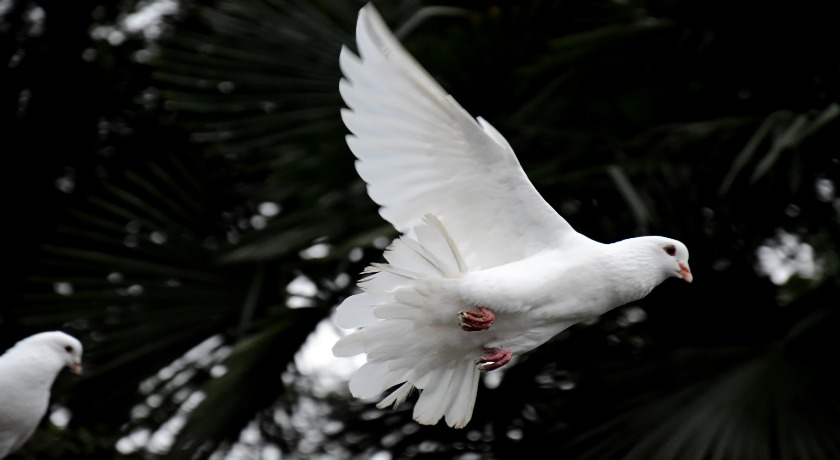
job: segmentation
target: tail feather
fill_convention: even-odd
[[[345,299],[340,309],[338,309],[335,319],[337,325],[343,328],[352,328],[364,326],[376,322],[378,319],[375,315],[376,306],[388,301],[388,296],[382,295],[378,296],[370,293],[363,293],[351,296]]]
[[[413,331],[414,327],[411,321],[397,320],[390,320],[386,321],[379,321],[352,334],[342,338],[334,345],[333,350],[334,355],[340,357],[348,357],[363,353],[368,353],[380,349],[385,349],[404,344],[406,341],[405,337]]]
[[[336,321],[340,327],[363,327],[338,341],[332,351],[337,356],[344,357],[366,353],[368,361],[350,380],[350,389],[353,396],[365,398],[376,396],[393,386],[401,385],[376,406],[382,408],[403,403],[415,387],[421,390],[414,412],[414,419],[423,424],[435,424],[443,417],[449,426],[461,428],[470,420],[475,403],[479,373],[474,357],[452,352],[439,340],[454,332],[451,325],[442,326],[433,322],[439,305],[429,305],[429,299],[415,289],[415,283],[421,280],[452,278],[464,273],[467,268],[452,239],[440,221],[428,214],[422,223],[409,232],[416,238],[403,236],[393,242],[384,255],[388,263],[374,263],[365,271],[372,274],[359,282],[362,293],[347,298],[338,308]]]
[[[391,273],[402,277],[411,280],[416,279],[420,279],[429,276],[392,264],[372,263],[369,268],[376,270],[380,272]]]
[[[476,399],[480,372],[473,361],[470,361],[468,365],[461,368],[464,372],[459,375],[459,381],[451,388],[450,395],[449,409],[445,416],[445,420],[448,425],[457,428],[463,428],[471,417],[474,407]]]
[[[448,402],[447,398],[454,371],[453,367],[445,367],[434,370],[431,379],[435,384],[423,389],[422,396],[415,405],[413,415],[415,420],[423,424],[434,424],[443,417],[446,410],[444,403]]]
[[[398,302],[389,303],[375,306],[373,313],[377,318],[386,319],[405,319],[414,320],[421,311],[418,307]]]
[[[429,385],[423,391],[420,398],[415,406],[413,415],[415,420],[424,424],[434,424],[443,417],[447,424],[455,428],[463,428],[472,416],[480,373],[473,360],[465,360],[465,361],[444,369],[439,368],[430,373]]]
[[[362,398],[368,398],[376,396],[395,385],[406,381],[406,371],[399,369],[389,369],[388,363],[370,361],[361,367],[351,379],[349,385],[351,392],[355,397]]]
[[[382,387],[383,383],[383,378],[388,372],[388,367],[385,363],[379,362],[367,362],[355,372],[349,383],[350,393],[359,398],[368,398],[378,395],[388,387]]]
[[[375,406],[380,409],[384,409],[392,405],[396,407],[403,403],[407,398],[411,391],[414,387],[411,383],[405,382],[397,389]]]
[[[406,276],[399,274],[394,271],[380,271],[362,279],[358,284],[361,289],[367,292],[371,292],[375,293],[380,292],[389,292],[417,278]]]

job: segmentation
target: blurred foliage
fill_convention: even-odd
[[[136,25],[139,16],[169,2],[10,0],[0,3],[1,101],[9,191],[13,295],[0,308],[0,349],[40,329],[63,328],[85,343],[87,371],[83,379],[61,375],[54,398],[73,415],[63,430],[48,423],[14,459],[80,458],[255,458],[269,444],[291,458],[365,458],[384,450],[394,458],[542,458],[546,451],[573,458],[819,459],[840,457],[840,385],[833,371],[840,348],[831,335],[840,325],[840,201],[837,190],[840,167],[840,34],[825,3],[613,1],[376,1],[376,5],[413,55],[472,113],[487,118],[508,138],[537,189],[581,232],[603,242],[649,233],[677,236],[692,250],[693,285],[667,282],[644,300],[570,329],[482,384],[473,420],[465,430],[417,426],[410,418],[410,406],[383,412],[345,392],[317,392],[319,376],[300,373],[294,359],[308,337],[352,288],[352,280],[393,235],[356,175],[340,118],[338,53],[342,43],[352,47],[358,1],[226,0],[181,2],[166,15],[162,27]],[[761,253],[790,269],[790,278],[770,282]],[[286,286],[303,278],[318,288],[304,295]]]

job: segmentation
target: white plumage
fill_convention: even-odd
[[[421,390],[413,415],[420,424],[436,424],[442,417],[450,427],[462,428],[472,416],[480,372],[504,366],[512,356],[535,348],[565,328],[646,295],[669,276],[692,280],[686,247],[678,241],[662,237],[634,238],[611,244],[598,243],[578,233],[546,203],[527,178],[507,140],[485,120],[472,118],[398,43],[371,4],[359,12],[356,34],[359,57],[344,47],[339,58],[343,74],[339,90],[349,108],[342,111],[343,120],[352,134],[346,140],[357,159],[357,172],[367,183],[370,197],[381,206],[379,213],[403,234],[383,254],[388,263],[371,265],[359,285],[363,292],[346,299],[337,310],[336,323],[345,328],[362,328],[338,341],[332,351],[341,358],[366,352],[368,362],[350,379],[350,390],[355,397],[373,397],[396,385],[401,385],[377,405],[381,408],[404,401],[414,387]]]
[[[81,372],[82,345],[78,340],[62,332],[45,332],[31,336],[20,341],[0,356],[0,459],[20,448],[33,434],[48,408],[51,387],[59,372],[65,367],[70,367],[76,374]]]

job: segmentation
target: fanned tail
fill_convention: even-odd
[[[387,264],[374,263],[364,271],[368,276],[359,282],[362,293],[349,297],[337,308],[336,323],[343,328],[363,328],[337,341],[333,349],[334,356],[347,357],[367,352],[367,363],[358,370],[350,380],[350,391],[357,398],[373,397],[396,385],[401,385],[378,404],[379,409],[404,402],[414,387],[421,390],[414,412],[414,419],[421,424],[435,424],[443,417],[449,426],[462,429],[470,419],[475,403],[479,374],[474,355],[439,351],[446,350],[445,338],[455,330],[454,321],[447,328],[434,321],[436,305],[429,305],[429,299],[414,289],[415,283],[422,280],[456,277],[465,272],[466,267],[453,241],[442,224],[435,216],[425,215],[423,223],[411,229],[416,239],[403,236],[394,241],[384,254]]]

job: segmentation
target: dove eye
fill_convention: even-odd
[[[63,348],[69,353],[72,353],[73,351],[73,347],[69,345],[67,345]]]
[[[664,251],[670,256],[675,256],[676,252],[676,249],[674,245],[667,245],[663,247]]]

